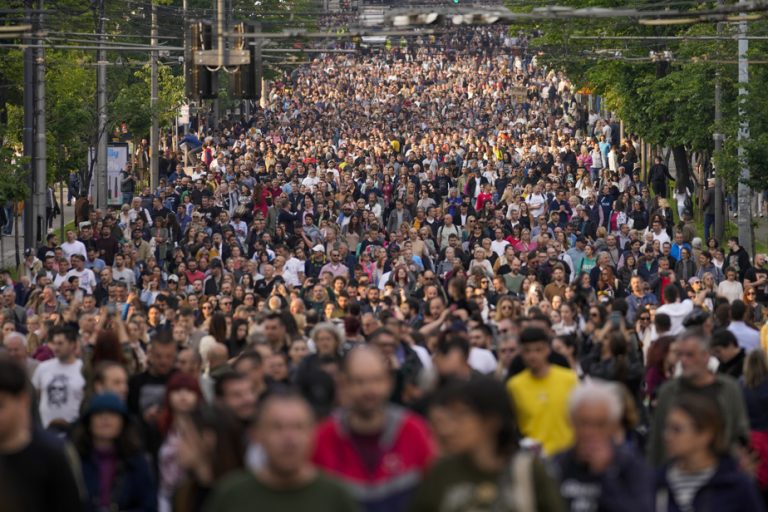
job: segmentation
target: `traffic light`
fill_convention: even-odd
[[[238,66],[236,71],[229,75],[230,90],[232,97],[258,101],[261,97],[262,73],[263,73],[261,48],[259,39],[242,36],[235,39],[233,44],[234,48],[241,49],[248,49],[250,57],[250,63],[245,65]],[[239,23],[234,27],[234,31],[243,34],[260,32],[260,24],[256,23]]]
[[[218,78],[216,73],[208,70],[206,66],[195,65],[194,52],[202,50],[211,50],[213,46],[213,30],[212,23],[208,21],[198,21],[190,24],[186,32],[185,49],[185,59],[187,63],[185,81],[186,96],[191,99],[215,99],[218,94]]]

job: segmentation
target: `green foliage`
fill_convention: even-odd
[[[133,76],[133,81],[122,86],[114,99],[110,104],[110,117],[116,123],[125,122],[135,139],[139,139],[148,135],[151,125],[153,114],[157,116],[161,125],[171,123],[176,116],[177,110],[184,100],[184,77],[174,75],[170,67],[158,64],[158,86],[159,92],[157,106],[153,113],[150,103],[150,89],[151,79],[150,66],[146,65],[135,72]]]
[[[637,134],[650,143],[665,147],[684,147],[687,152],[697,152],[706,160],[710,156],[730,187],[735,186],[742,162],[737,158],[738,109],[737,42],[727,37],[736,35],[737,23],[724,23],[723,40],[695,38],[717,35],[715,23],[656,27],[639,25],[635,20],[622,18],[575,19],[571,22],[543,21],[537,25],[543,34],[531,43],[541,51],[540,61],[565,73],[575,84],[576,89],[587,86],[602,97],[607,109],[622,119],[628,132]],[[764,188],[768,175],[768,120],[763,113],[768,109],[768,91],[763,84],[768,80],[768,67],[754,64],[750,69],[750,91],[743,107],[749,118],[751,138],[745,145],[745,163],[751,169],[750,183]],[[609,0],[564,0],[557,3],[577,8],[594,7],[621,7],[625,2]],[[722,89],[722,124],[716,127],[714,117],[714,82],[719,70]],[[750,41],[750,57],[764,59],[768,44],[762,41]],[[669,51],[673,56],[671,62],[652,62],[649,58],[650,51],[659,52]],[[724,133],[725,139],[722,154],[714,155],[714,132]],[[768,22],[761,20],[749,23],[749,33],[764,33]],[[689,11],[714,7],[714,2],[689,4]],[[644,0],[631,7],[653,6],[652,0]],[[529,10],[532,4],[521,7],[513,4],[511,10]],[[603,36],[605,39],[580,39],[574,36]],[[641,39],[617,39],[612,36],[629,36]],[[520,25],[512,30],[531,28]],[[686,9],[684,3],[675,8]]]
[[[97,124],[95,97],[96,87],[96,72],[87,55],[77,53],[57,51],[47,51],[46,90],[48,157],[49,179],[61,179],[72,168],[86,169],[88,147],[93,145],[96,137],[94,128]]]
[[[10,145],[4,144],[0,149],[0,202],[4,203],[8,201],[18,202],[23,200],[29,195],[29,191],[26,178],[28,174],[27,166],[29,162],[29,158],[18,155]]]
[[[97,131],[95,52],[46,48],[46,119],[49,177],[51,181],[65,177],[73,167],[84,172],[88,167],[88,149],[96,144],[99,135]],[[149,55],[146,50],[107,52],[107,60],[116,65],[108,66],[107,96],[109,133],[124,121],[135,138],[148,136],[153,114],[157,116],[162,126],[168,125],[175,117],[178,106],[184,102],[184,83],[180,66],[159,66],[159,100],[154,113],[150,107],[150,84]],[[233,20],[250,20],[262,22],[263,31],[279,31],[285,28],[315,29],[320,6],[315,0],[232,0]],[[5,144],[17,148],[21,146],[23,123],[23,52],[16,48],[1,48],[0,53],[0,126]],[[45,27],[51,36],[48,42],[55,45],[72,44],[88,44],[95,37],[57,34],[57,32],[94,34],[96,27],[96,8],[99,3],[86,0],[57,0],[46,5]],[[144,2],[107,1],[105,5],[106,31],[112,42],[149,43],[151,0]],[[177,39],[161,39],[161,44],[180,45],[183,37],[181,0],[153,0],[157,6],[159,35]],[[189,19],[212,19],[212,0],[188,0]],[[23,7],[21,0],[13,0],[8,7]],[[265,76],[275,75],[277,71],[265,67]],[[0,178],[4,182],[24,181],[5,178],[9,170]],[[123,36],[131,38],[114,39],[110,36]]]

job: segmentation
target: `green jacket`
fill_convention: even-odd
[[[714,385],[703,390],[695,387],[682,378],[675,378],[665,383],[659,391],[657,405],[653,415],[647,452],[649,461],[656,468],[666,462],[666,452],[663,439],[664,426],[666,417],[678,397],[685,392],[703,392],[709,394],[713,391],[725,419],[725,434],[731,446],[744,445],[749,441],[750,426],[742,392],[737,382],[729,376],[717,374]]]

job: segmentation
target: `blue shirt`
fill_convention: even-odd
[[[670,254],[676,261],[680,261],[682,259],[681,252],[683,248],[688,249],[690,255],[691,250],[691,246],[687,243],[683,243],[681,246],[676,244],[672,244]]]

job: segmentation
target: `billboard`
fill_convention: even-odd
[[[127,143],[109,143],[107,147],[107,181],[108,197],[107,204],[110,206],[120,206],[122,203],[122,195],[120,189],[120,172],[124,169],[126,164],[129,160],[129,148]],[[89,192],[89,197],[95,197],[95,180],[92,174]],[[94,153],[94,148],[89,148],[89,161],[95,162]]]

